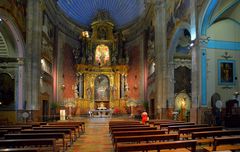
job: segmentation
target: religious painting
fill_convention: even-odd
[[[174,81],[175,79],[174,88],[174,93],[178,93],[184,90],[185,90],[187,94],[188,92],[190,95],[191,91],[191,80],[192,82],[191,75],[191,69],[185,66],[179,66],[178,68],[174,69]]]
[[[108,77],[105,75],[100,75],[96,77],[95,82],[95,101],[109,101],[110,94],[109,81]]]
[[[96,63],[100,66],[105,65],[109,62],[110,56],[109,51],[109,47],[103,44],[101,44],[96,47],[95,55],[95,59]]]
[[[223,84],[232,85],[234,84],[235,70],[235,61],[231,60],[218,60],[218,81],[220,85],[225,85]]]

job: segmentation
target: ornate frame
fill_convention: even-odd
[[[235,60],[224,60],[220,59],[219,61],[218,59],[218,84],[221,85],[234,85],[235,83],[236,69],[235,71],[236,66],[235,64]]]

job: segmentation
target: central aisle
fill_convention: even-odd
[[[109,118],[91,118],[89,119],[84,120],[86,125],[86,129],[85,133],[81,135],[73,145],[74,146],[70,147],[68,151],[71,152],[114,152],[111,140],[109,134],[108,126]]]

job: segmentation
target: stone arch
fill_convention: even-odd
[[[190,31],[190,26],[189,24],[185,22],[180,22],[177,27],[175,27],[172,37],[171,37],[168,49],[168,69],[169,77],[170,81],[168,82],[169,84],[168,104],[169,108],[173,108],[175,100],[174,89],[174,68],[175,70],[174,63],[174,55],[176,51],[176,47],[178,43],[178,39],[180,38],[182,30],[184,29],[188,29],[186,30]]]
[[[11,15],[10,13],[9,13],[5,10],[0,8],[0,17],[7,25],[13,36],[15,45],[17,51],[16,56],[18,59],[19,66],[18,67],[15,78],[15,97],[16,105],[17,109],[21,109],[23,108],[23,104],[24,96],[25,92],[23,92],[24,84],[24,69],[23,62],[25,46],[24,39],[22,34],[15,20]]]
[[[170,44],[168,48],[168,60],[169,62],[173,62],[174,53],[175,53],[178,40],[180,38],[181,34],[180,34],[183,29],[188,29],[186,30],[190,31],[190,25],[188,23],[184,22],[181,23],[175,28],[173,33],[174,33],[170,41]]]

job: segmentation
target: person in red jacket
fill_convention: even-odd
[[[145,124],[148,118],[148,116],[147,112],[143,112],[141,115],[142,119],[142,124]]]

